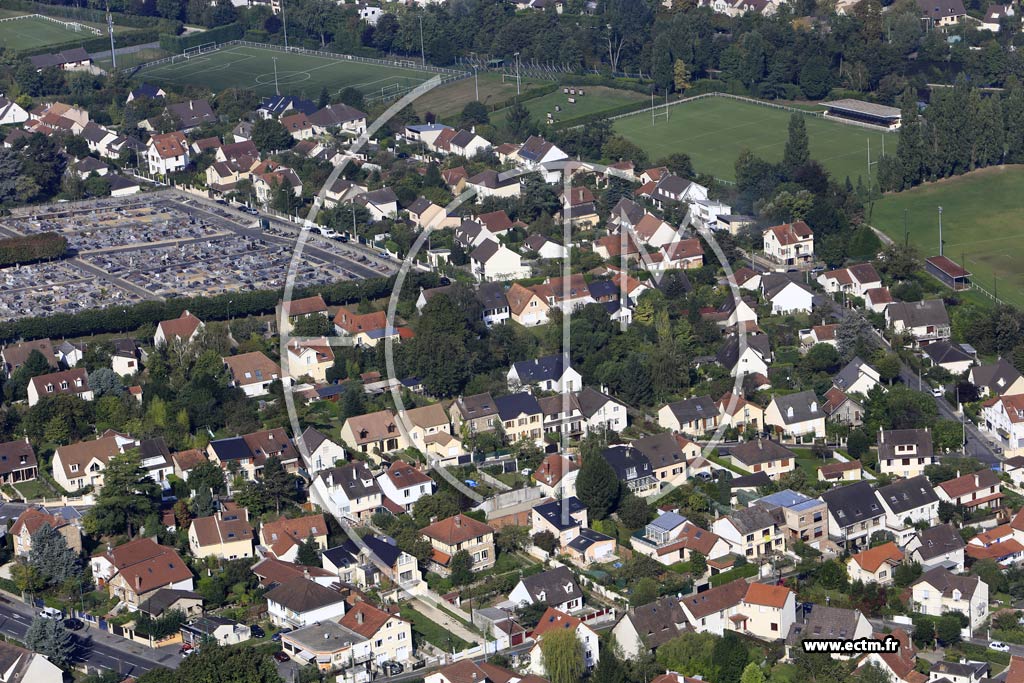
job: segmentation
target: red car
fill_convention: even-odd
[[[276,661],[283,663],[289,661],[290,657],[283,651],[275,652],[273,656]]]

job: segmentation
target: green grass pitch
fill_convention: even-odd
[[[1024,307],[1024,270],[1020,265],[1024,260],[1024,197],[1020,190],[1024,182],[1024,166],[1008,166],[979,170],[967,175],[927,184],[900,193],[886,195],[874,205],[867,219],[870,224],[896,240],[904,239],[904,214],[910,242],[918,247],[922,257],[938,254],[938,207],[942,206],[944,254],[955,261],[963,263],[972,274],[975,282],[992,292],[994,278],[998,278],[998,297]]]
[[[98,37],[95,33],[84,28],[76,31],[57,23],[33,16],[26,16],[17,20],[0,22],[0,44],[10,50],[16,51],[51,45],[68,45],[78,41],[83,41]]]
[[[652,123],[650,111],[615,120],[615,131],[642,147],[654,161],[676,151],[689,154],[697,171],[710,174],[725,180],[735,180],[735,161],[745,147],[758,156],[773,162],[781,160],[788,135],[790,112],[722,97],[709,97],[668,107],[669,119],[660,116]],[[880,156],[883,136],[895,152],[896,136],[864,128],[808,116],[806,120],[812,158],[820,162],[841,182],[848,176],[855,184],[858,176],[867,177],[868,142],[870,138],[872,162]]]
[[[275,95],[274,57],[276,58],[277,82],[281,94],[316,99],[325,86],[333,94],[347,87],[355,87],[368,96],[402,92],[432,77],[433,73],[417,69],[347,60],[335,57],[325,57],[247,46],[235,45],[227,48],[143,69],[137,74],[138,78],[157,85],[186,84],[204,86],[216,91],[232,88],[250,89],[263,96]]]
[[[543,126],[547,120],[546,113],[552,113],[553,121],[570,123],[574,119],[609,110],[620,106],[637,102],[648,101],[648,97],[638,92],[601,86],[583,86],[584,96],[572,96],[565,94],[564,89],[570,88],[576,90],[580,86],[561,86],[555,91],[542,96],[526,100],[523,103],[535,121]],[[491,116],[491,122],[499,125],[504,123],[508,108],[495,111]],[[568,103],[569,98],[575,99],[575,103]],[[561,111],[556,111],[556,106],[560,107]]]

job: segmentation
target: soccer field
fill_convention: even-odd
[[[546,114],[551,112],[554,123],[563,122],[570,123],[575,119],[613,109],[624,105],[648,100],[648,97],[635,91],[598,86],[560,86],[557,90],[542,96],[526,100],[523,103],[535,121],[543,125],[547,120]],[[492,123],[500,124],[504,122],[508,107],[495,112],[491,116]],[[574,90],[581,90],[586,94],[573,96],[563,92],[567,88]],[[570,98],[574,99],[575,103],[568,103]],[[556,107],[560,107],[560,111],[556,111]]]
[[[227,48],[143,69],[137,74],[138,78],[157,85],[186,84],[204,86],[216,91],[232,88],[250,89],[263,96],[275,95],[275,57],[276,61],[276,82],[281,94],[316,99],[325,86],[333,94],[347,87],[356,87],[367,96],[400,94],[433,77],[434,73],[411,67],[403,67],[349,60],[342,56],[328,57],[234,44]]]
[[[781,160],[788,135],[790,112],[723,97],[709,97],[668,107],[669,119],[660,116],[652,123],[650,111],[615,120],[614,130],[639,145],[655,160],[674,152],[683,152],[689,154],[697,171],[711,174],[724,180],[734,180],[735,162],[743,148],[750,149],[755,155],[773,162]],[[842,183],[848,175],[855,185],[858,176],[866,177],[869,138],[873,162],[880,156],[883,136],[887,137],[886,144],[896,146],[896,137],[864,128],[808,116],[806,120],[812,158],[820,162]]]
[[[867,219],[869,223],[896,240],[903,240],[905,211],[909,240],[918,247],[922,257],[938,254],[938,206],[942,206],[944,254],[973,272],[973,280],[991,292],[993,288],[993,278],[998,277],[998,296],[1024,308],[1024,270],[1019,266],[1024,260],[1024,195],[1019,191],[1024,182],[1024,165],[983,169],[969,174],[924,185],[899,193],[886,195],[876,203]]]
[[[7,21],[0,21],[0,45],[10,50],[17,51],[50,45],[67,45],[97,37],[96,33],[84,27],[99,28],[95,25],[85,22],[78,22],[82,26],[77,30],[56,22],[23,13],[11,14],[20,18]],[[77,23],[70,20],[65,20],[71,23]]]

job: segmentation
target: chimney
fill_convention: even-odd
[[[980,483],[979,475],[975,473],[974,478],[974,482],[975,488],[979,487]]]
[[[454,525],[457,527],[461,527],[461,516],[457,514],[454,518]]]
[[[137,590],[141,590],[142,580],[142,579],[141,575],[136,575],[135,579],[136,589]]]
[[[961,475],[961,471],[958,469],[957,468],[956,474],[956,478],[959,478]]]
[[[303,570],[303,574],[304,578],[309,579],[310,579],[310,576],[308,568],[304,568]]]
[[[364,615],[362,611],[357,611],[356,616],[356,618],[357,624],[362,625],[364,622]]]

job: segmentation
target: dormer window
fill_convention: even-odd
[[[70,465],[70,471],[76,473],[79,471],[79,465],[75,463],[74,463]]]
[[[67,390],[69,387],[67,381],[61,381],[60,386],[61,390]]]

